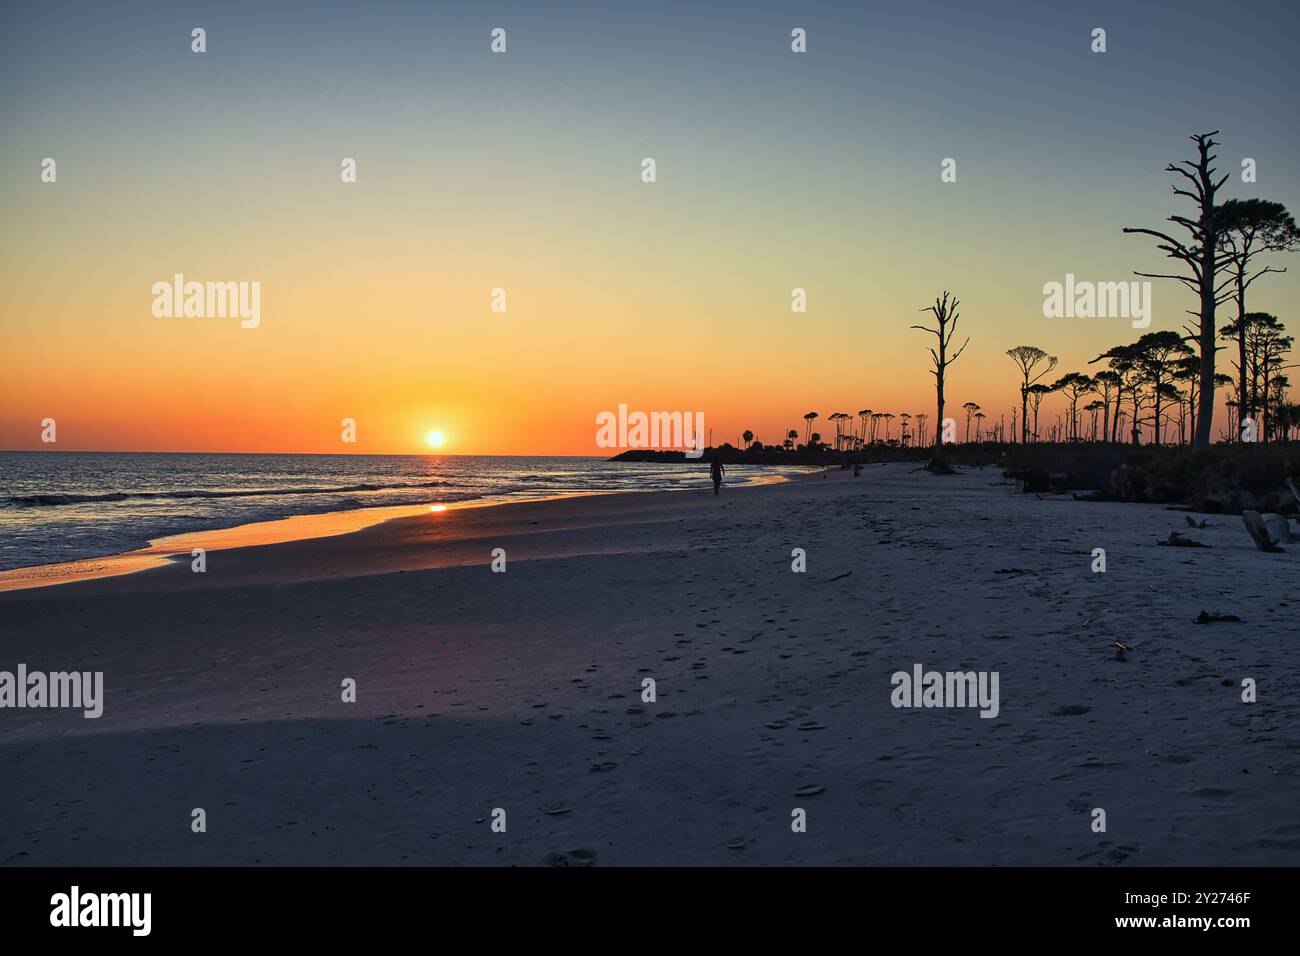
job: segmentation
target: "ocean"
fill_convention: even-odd
[[[709,487],[707,462],[667,463],[611,462],[601,458],[413,455],[330,455],[63,452],[0,452],[0,570],[110,555],[143,547],[152,539],[187,532],[230,527],[291,516],[392,505],[451,504],[468,501],[513,501],[584,492],[645,491]],[[728,485],[806,469],[785,467],[729,466]]]

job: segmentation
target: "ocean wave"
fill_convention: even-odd
[[[375,484],[370,483],[335,487],[220,490],[184,490],[149,492],[115,492],[100,494],[47,494],[13,495],[2,498],[0,502],[11,506],[28,507],[59,506],[89,503],[116,502],[131,499],[210,499],[366,492],[441,487],[444,482],[432,481],[419,483]]]

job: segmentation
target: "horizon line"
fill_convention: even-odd
[[[469,457],[538,457],[561,458],[590,458],[607,461],[613,456],[564,454],[491,454],[384,452],[305,452],[289,451],[279,452],[257,451],[207,451],[140,449],[122,450],[84,449],[0,449],[0,454],[23,453],[38,454],[147,454],[186,455],[259,455],[339,457],[428,457],[446,458]]]

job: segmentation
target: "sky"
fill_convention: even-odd
[[[935,412],[927,336],[909,328],[945,288],[962,299],[958,338],[972,343],[948,374],[949,409],[974,400],[995,420],[1018,401],[1009,347],[1032,343],[1060,357],[1059,374],[1141,334],[1125,319],[1044,318],[1044,282],[1130,280],[1132,271],[1170,271],[1150,240],[1120,233],[1188,210],[1164,165],[1193,156],[1190,133],[1219,129],[1223,198],[1261,196],[1300,210],[1300,133],[1293,119],[1300,70],[1292,47],[1300,16],[1295,3],[954,3],[579,3],[48,3],[5,7],[0,35],[0,449],[413,453],[438,429],[450,454],[598,454],[596,415],[618,409],[701,412],[719,442],[748,429],[775,443],[809,411]],[[260,325],[242,329],[237,318],[155,317],[153,286],[179,272],[189,280],[260,282]],[[1300,329],[1300,260],[1253,285],[1250,305]],[[1155,282],[1151,330],[1180,328],[1195,303],[1179,282]],[[43,419],[57,421],[57,447],[41,443]],[[807,30],[807,53],[790,52],[792,28]],[[807,312],[791,312],[791,289],[806,289]],[[191,52],[193,28],[206,29],[207,53]],[[495,27],[506,29],[507,53],[488,48]],[[356,159],[357,182],[340,181],[343,158]],[[1256,160],[1257,182],[1241,182],[1242,158]],[[490,310],[494,288],[506,289],[507,312]],[[1106,29],[1106,53],[1089,50],[1096,27]],[[955,159],[956,182],[940,182],[943,159]],[[643,158],[655,159],[657,182],[642,182]],[[342,419],[356,421],[356,442],[342,443]],[[56,160],[57,181],[42,182],[44,158]]]

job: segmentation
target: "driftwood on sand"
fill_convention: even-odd
[[[957,472],[947,462],[940,458],[931,458],[926,465],[913,469],[912,472],[924,470],[936,475],[951,475]]]
[[[1285,516],[1277,514],[1263,514],[1247,509],[1242,515],[1242,520],[1257,549],[1264,552],[1279,552],[1284,550],[1277,545],[1291,540],[1289,521]]]
[[[1209,548],[1210,545],[1185,537],[1179,532],[1175,531],[1171,531],[1168,538],[1163,541],[1157,541],[1156,544],[1162,546],[1197,548]]]
[[[1201,624],[1220,622],[1240,623],[1241,619],[1238,615],[1217,613],[1211,614],[1202,610],[1192,623]]]

